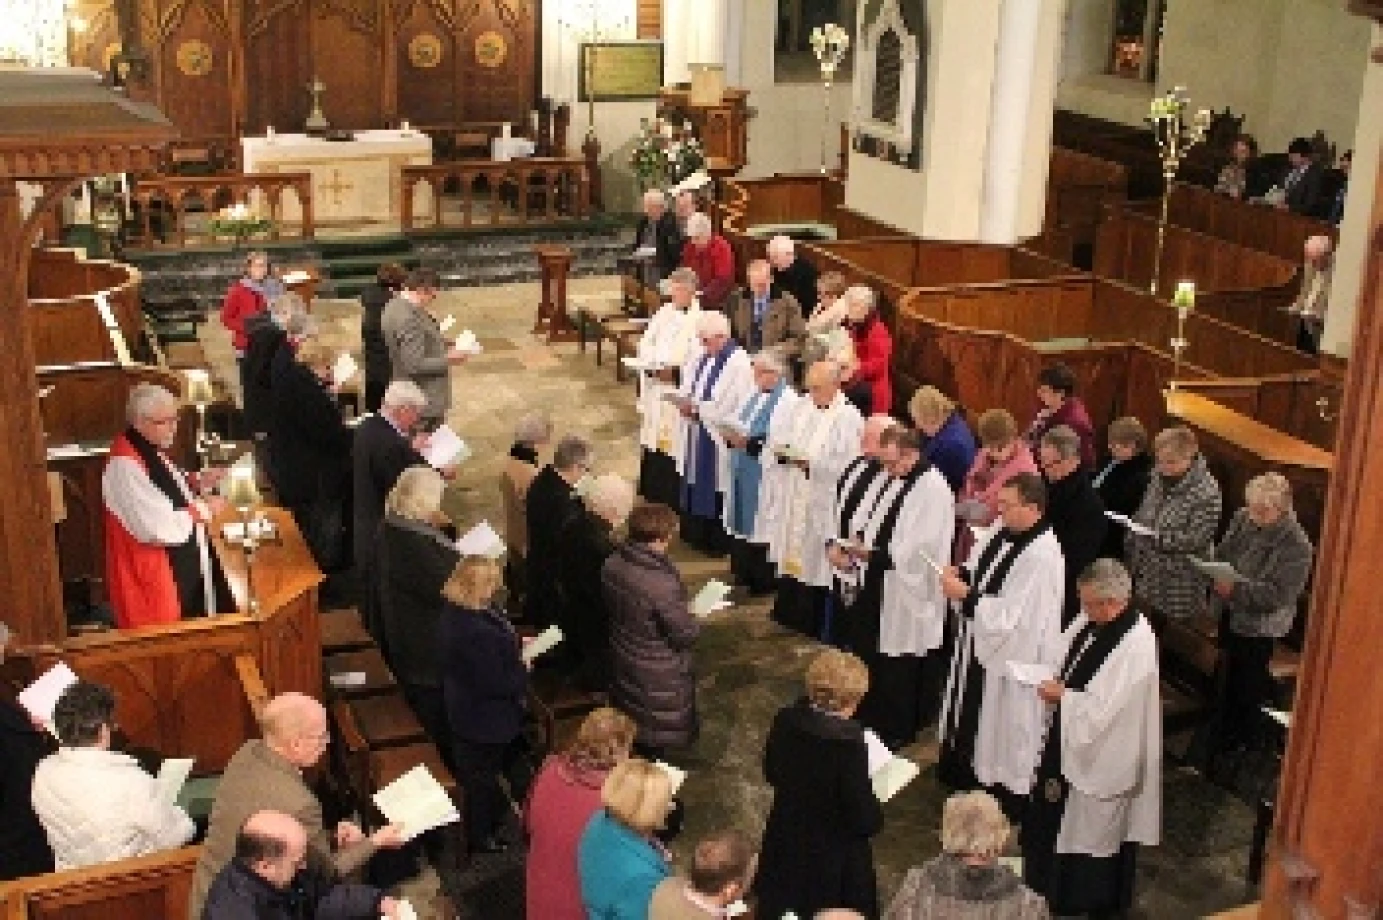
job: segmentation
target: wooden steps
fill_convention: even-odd
[[[330,655],[339,652],[350,651],[374,647],[374,640],[365,629],[359,613],[354,608],[332,611],[323,611],[320,616],[320,629],[323,654]]]

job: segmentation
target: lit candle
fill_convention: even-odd
[[[1195,306],[1196,290],[1195,282],[1190,281],[1183,281],[1178,283],[1172,302],[1179,310],[1192,310]]]
[[[410,132],[411,128],[410,123],[406,118],[401,123],[400,128],[402,132],[406,133]]]

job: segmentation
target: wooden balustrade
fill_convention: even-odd
[[[272,221],[272,227],[261,238],[276,240],[288,238],[311,239],[315,237],[313,210],[312,175],[307,172],[228,174],[203,177],[166,176],[142,178],[134,185],[133,198],[138,210],[137,228],[132,243],[147,247],[166,246],[184,248],[190,241],[212,243],[228,241],[228,237],[215,237],[206,223],[221,209],[236,204],[244,204]],[[285,196],[291,193],[296,198],[301,218],[291,223],[283,221]]]
[[[1051,155],[1048,178],[1044,230],[1049,233],[1061,230],[1069,248],[1061,254],[1068,263],[1074,258],[1076,247],[1092,248],[1107,206],[1122,206],[1128,196],[1128,169],[1121,164],[1076,151],[1054,146]]]
[[[92,331],[90,327],[97,323],[104,329],[111,322],[119,329],[127,345],[137,342],[143,325],[140,295],[141,273],[133,266],[118,262],[89,258],[80,250],[65,248],[35,249],[31,256],[28,278],[28,295],[35,341],[37,366],[114,356],[69,347],[65,354],[60,347],[66,338],[90,340]],[[91,313],[98,294],[103,294],[110,316],[106,317]],[[84,315],[72,329],[66,329],[63,314],[79,312]]]
[[[585,160],[577,158],[529,158],[510,161],[469,161],[402,168],[402,228],[405,233],[456,227],[507,226],[585,219],[591,212],[591,175]],[[431,214],[417,214],[413,194],[420,182],[431,190]],[[457,204],[456,214],[449,213],[448,202]]]
[[[1297,263],[1302,260],[1304,240],[1317,234],[1337,239],[1337,229],[1330,223],[1284,210],[1253,204],[1216,193],[1211,189],[1177,182],[1169,199],[1169,223]],[[1133,204],[1132,210],[1154,218],[1161,203],[1149,201]]]

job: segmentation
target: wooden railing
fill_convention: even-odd
[[[135,185],[133,197],[138,209],[138,224],[133,244],[146,247],[186,247],[190,241],[208,243],[227,242],[229,237],[214,237],[206,224],[221,209],[234,204],[245,204],[272,221],[272,227],[262,238],[277,240],[288,238],[312,239],[315,235],[311,173],[306,172],[230,174],[204,177],[164,177],[142,178]],[[291,223],[285,221],[285,196],[291,193],[295,197],[300,217]]]
[[[1304,243],[1310,236],[1323,235],[1335,240],[1338,228],[1325,221],[1287,211],[1241,201],[1199,186],[1177,183],[1169,200],[1169,223],[1297,263],[1302,260]],[[1131,209],[1149,216],[1155,216],[1160,206],[1157,202],[1139,202]]]
[[[72,870],[50,873],[0,884],[0,904],[5,920],[86,920],[95,916],[108,920],[188,920],[187,912],[192,880],[201,850],[199,845]]]
[[[28,301],[35,352],[35,364],[40,366],[83,361],[130,361],[130,346],[138,341],[142,326],[139,271],[131,265],[101,260],[89,260],[73,249],[38,249],[32,254],[28,279],[29,296]]]
[[[403,206],[401,222],[404,233],[456,227],[509,226],[583,219],[591,213],[591,179],[586,161],[575,158],[532,158],[510,161],[464,162],[402,167]],[[419,184],[429,187],[432,213],[417,214],[414,195]],[[456,214],[450,213],[449,202],[457,206]]]
[[[1093,247],[1099,225],[1107,207],[1123,205],[1128,193],[1128,170],[1121,164],[1076,151],[1053,146],[1048,179],[1044,231],[1053,238],[1060,231],[1065,241],[1065,249],[1059,253],[1068,262],[1074,257],[1076,247]]]

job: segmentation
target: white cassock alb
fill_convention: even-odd
[[[736,408],[742,405],[746,397],[756,391],[751,358],[745,350],[732,341],[724,347],[734,348],[706,395],[705,383],[712,374],[716,359],[699,346],[693,349],[694,354],[684,367],[679,393],[696,401],[699,416],[689,419],[682,418],[679,412],[681,449],[678,455],[678,472],[684,476],[688,485],[696,485],[695,471],[688,466],[688,459],[694,455],[698,446],[692,436],[700,428],[704,428],[718,455],[715,470],[717,491],[724,492],[730,476],[730,452],[717,425],[721,420],[734,418]]]
[[[809,396],[800,400],[780,433],[783,441],[771,441],[765,450],[771,454],[774,446],[787,444],[802,452],[808,461],[809,475],[794,465],[780,465],[784,475],[770,502],[761,501],[760,517],[764,519],[762,532],[770,546],[770,558],[780,573],[812,587],[830,587],[833,571],[826,557],[826,540],[835,534],[836,525],[832,514],[839,479],[844,469],[858,453],[864,421],[857,409],[839,392],[826,408],[819,407]],[[776,457],[770,456],[769,462],[777,463]]]
[[[923,474],[905,497],[888,545],[892,567],[884,574],[880,618],[879,653],[890,656],[923,655],[941,645],[947,605],[936,570],[925,560],[930,559],[941,565],[946,564],[954,534],[954,495],[944,477],[933,467]],[[873,545],[883,514],[875,514],[864,528],[866,544]],[[888,508],[904,480],[892,478],[879,507]]]
[[[639,342],[636,357],[641,364],[652,367],[685,369],[686,363],[699,349],[696,345],[696,321],[700,310],[694,300],[689,310],[683,311],[669,303],[664,303],[650,319]],[[676,385],[662,382],[646,370],[639,373],[639,394],[636,405],[640,418],[639,442],[641,447],[679,458],[683,452],[681,417],[675,406],[665,400],[664,395],[677,390]]]
[[[763,500],[763,490],[770,474],[779,466],[775,456],[766,446],[772,443],[772,433],[780,422],[790,417],[796,405],[803,397],[787,384],[778,396],[769,416],[767,430],[764,434],[764,447],[756,457],[744,456],[736,462],[734,453],[730,452],[732,463],[731,477],[741,475],[741,465],[752,468],[743,471],[746,476],[758,476],[757,503],[753,509],[741,509],[736,506],[739,489],[726,489],[723,519],[727,533],[753,543],[767,542],[760,538],[757,515]],[[759,390],[756,386],[745,398],[741,405],[735,409],[732,415],[747,427],[752,426],[765,409],[764,405],[772,396],[771,392]],[[741,520],[754,521],[754,527],[742,528],[735,525]]]
[[[1064,593],[1064,563],[1060,546],[1049,525],[1039,521],[1037,533],[1009,534],[1001,525],[982,532],[964,567],[978,593],[971,619],[962,614],[966,601],[952,603],[951,609],[957,631],[939,729],[943,761],[971,750],[970,767],[983,785],[1000,784],[1019,796],[1029,792],[1043,735],[1045,707],[1031,685],[1012,679],[1008,664],[1042,664],[1054,671],[1059,663],[1060,620]],[[969,707],[979,706],[974,738],[961,738],[955,731]],[[982,668],[982,700],[969,698],[972,687],[970,669]],[[1001,541],[989,555],[990,566],[977,575],[990,543]],[[1014,555],[1015,544],[1022,548]]]
[[[769,560],[777,562],[775,546],[781,538],[780,529],[777,525],[778,516],[791,480],[792,467],[779,462],[772,448],[790,441],[797,412],[811,400],[807,394],[795,394],[792,404],[781,409],[771,419],[763,450],[760,455],[763,471],[752,542],[769,546]]]

